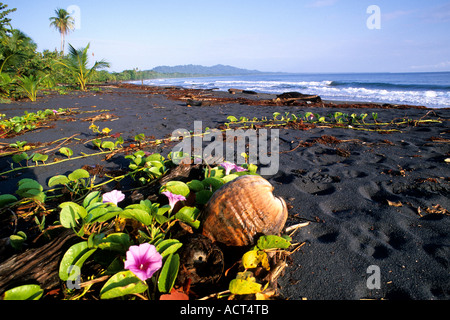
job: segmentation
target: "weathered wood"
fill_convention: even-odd
[[[280,102],[284,105],[290,105],[297,102],[307,101],[314,102],[322,102],[320,96],[316,95],[308,95],[297,92],[287,92],[279,95],[278,94],[276,99],[274,99],[274,102]]]
[[[77,238],[72,230],[65,230],[50,242],[38,248],[29,249],[22,253],[14,255],[0,265],[0,296],[3,292],[20,285],[34,283],[39,284],[42,289],[49,290],[55,288],[60,284],[59,273],[59,264],[64,254],[69,247],[76,242]]]

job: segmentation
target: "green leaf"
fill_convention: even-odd
[[[175,282],[178,272],[180,263],[179,254],[170,254],[165,261],[160,274],[158,281],[158,288],[160,292],[166,293],[170,292]]]
[[[24,285],[13,288],[4,292],[3,296],[3,300],[39,300],[43,294],[44,290],[39,287],[41,286],[34,284],[30,284],[28,285]]]
[[[278,120],[276,118],[282,114],[278,112],[274,112],[273,115],[273,119],[276,120]]]
[[[184,222],[197,229],[200,225],[200,221],[198,220],[197,219],[200,213],[200,210],[195,207],[192,207],[184,206],[176,213],[175,218],[180,220]]]
[[[45,193],[41,192],[43,191],[43,188],[36,180],[26,178],[21,180],[18,183],[18,189],[16,193],[23,198],[30,198],[43,202],[45,201],[46,197]]]
[[[59,152],[64,155],[65,155],[69,158],[73,155],[73,151],[69,148],[65,147],[63,147],[59,149]]]
[[[238,120],[235,116],[231,116],[231,115],[227,117],[227,120],[231,122],[237,122]]]
[[[125,233],[113,233],[104,238],[98,246],[98,248],[105,250],[109,250],[121,252],[126,252],[132,243],[131,243],[129,235]]]
[[[203,190],[196,193],[196,202],[199,204],[206,204],[212,196],[213,192],[209,190]]]
[[[24,152],[20,154],[16,154],[12,156],[12,161],[15,163],[19,163],[23,160],[27,160],[28,158],[28,157],[27,153]]]
[[[1,208],[11,203],[18,201],[18,200],[14,195],[8,194],[3,194],[1,195],[0,196],[0,208]]]
[[[89,248],[87,241],[85,241],[73,245],[67,250],[62,259],[60,265],[59,272],[59,276],[62,281],[67,281],[70,276],[69,272],[72,270],[72,266],[77,266],[81,269],[83,263],[98,249],[94,248]]]
[[[286,249],[290,247],[291,243],[285,239],[281,237],[273,235],[266,235],[260,237],[257,242],[257,247],[262,250],[271,249]]]
[[[12,235],[8,238],[10,238],[10,243],[13,248],[17,250],[21,250],[24,242],[27,240],[27,236],[26,235],[23,231],[19,231],[16,235]]]
[[[79,180],[80,179],[85,178],[89,178],[90,177],[89,172],[83,169],[76,169],[76,170],[69,174],[68,177],[69,180],[74,182]]]
[[[86,217],[87,213],[86,209],[83,207],[73,202],[65,202],[61,204],[58,206],[62,209],[60,213],[60,223],[66,228],[75,228],[79,223],[78,221]]]
[[[66,176],[62,175],[58,175],[51,177],[48,182],[48,187],[52,187],[56,185],[65,185],[70,181]]]
[[[154,153],[150,155],[145,158],[145,162],[152,161],[157,161],[161,163],[164,161],[164,157],[158,153]]]
[[[100,299],[110,299],[120,297],[131,294],[140,293],[146,291],[148,287],[147,284],[135,276],[131,271],[127,270],[127,271],[118,272],[107,281],[100,291]]]
[[[170,206],[168,205],[163,205],[165,206],[158,207],[154,212],[154,217],[163,215],[170,210]]]
[[[95,139],[92,141],[95,146],[99,148],[101,147],[101,141],[102,143],[101,139]]]
[[[267,254],[267,253],[263,251],[257,250],[252,250],[245,253],[242,258],[242,263],[245,269],[248,269],[255,268],[261,263],[262,267],[269,271],[270,267]]]
[[[211,177],[204,179],[202,182],[205,188],[210,189],[211,187],[213,192],[220,188],[224,183],[221,179],[213,177]]]
[[[114,142],[110,141],[105,141],[101,144],[101,148],[108,149],[111,151],[115,149],[115,145]]]
[[[41,191],[43,191],[43,187],[35,180],[27,178],[23,178],[25,179],[21,179],[18,183],[18,190],[24,190],[35,189]]]
[[[88,211],[88,212],[87,216],[83,219],[85,223],[90,224],[90,223],[99,222],[103,222],[110,219],[107,219],[103,218],[108,214],[109,210],[109,208],[108,207],[104,205],[99,203],[98,205],[93,205]],[[119,213],[115,213],[111,215],[114,216],[118,214]]]
[[[91,205],[99,201],[101,193],[99,192],[101,191],[95,191],[91,192],[87,195],[86,196],[83,201],[83,207],[87,208]]]
[[[258,168],[258,166],[254,164],[248,164],[247,167],[248,172],[254,174],[256,174],[256,172]]]
[[[187,197],[190,192],[190,190],[186,183],[179,181],[170,181],[163,186],[160,191],[162,192],[164,191],[168,191],[174,194],[181,195]]]
[[[134,137],[134,140],[138,142],[141,141],[145,140],[145,134],[143,133],[141,133],[137,135]]]
[[[146,211],[139,209],[125,209],[120,213],[120,217],[123,218],[133,219],[138,221],[145,225],[145,226],[149,226],[153,222],[153,218],[151,214],[150,214]]]
[[[225,175],[225,171],[220,165],[209,170],[205,170],[205,178],[211,177],[220,178],[224,177]]]
[[[48,157],[48,155],[45,155],[37,153],[32,157],[32,161],[36,162],[40,161],[43,162],[47,161]]]
[[[204,186],[202,182],[198,180],[192,180],[188,182],[187,183],[187,184],[190,190],[196,192],[203,190],[204,190]]]
[[[229,285],[229,289],[231,293],[236,295],[253,294],[257,293],[262,291],[262,287],[261,284],[257,283],[256,282],[243,279],[235,279],[231,280]]]
[[[151,168],[147,168],[144,170],[146,173],[150,173],[156,177],[158,177],[162,176],[163,172],[164,172],[164,168],[162,167],[149,167]]]
[[[225,183],[229,182],[233,180],[238,177],[240,176],[238,174],[232,173],[234,174],[230,174],[222,178],[222,181]]]
[[[163,259],[167,256],[174,253],[183,245],[179,240],[175,239],[167,239],[158,243],[156,247],[157,251],[160,253]]]

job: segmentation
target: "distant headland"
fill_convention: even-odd
[[[178,73],[182,74],[203,75],[238,75],[255,74],[259,74],[263,72],[256,70],[249,70],[235,67],[227,65],[218,64],[213,66],[207,67],[207,66],[188,64],[190,65],[165,66],[159,66],[152,69],[152,71],[159,73],[169,74]]]

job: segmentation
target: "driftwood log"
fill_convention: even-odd
[[[309,102],[317,103],[318,102],[322,102],[320,96],[316,95],[310,95],[304,94],[297,92],[287,92],[279,95],[278,94],[276,99],[274,99],[274,102],[279,102],[284,105],[293,105],[294,103],[306,101]]]
[[[69,247],[77,241],[77,237],[72,230],[65,230],[50,242],[38,248],[29,249],[19,254],[14,255],[0,265],[0,295],[4,292],[14,287],[26,284],[39,284],[43,290],[50,290],[60,285],[59,272],[59,264],[64,254]]]

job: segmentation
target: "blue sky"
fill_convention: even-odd
[[[22,30],[38,44],[38,50],[60,48],[60,37],[57,31],[49,27],[49,20],[57,7],[68,9],[69,5],[79,9],[78,21],[81,26],[66,37],[66,42],[78,48],[91,43],[91,50],[96,60],[105,59],[111,63],[111,71],[120,71],[137,67],[143,71],[161,65],[196,64],[207,65],[226,64],[238,67],[266,71],[301,72],[421,72],[450,70],[450,1],[434,0],[275,0],[125,0],[50,0],[40,1],[18,0],[3,0],[10,8],[15,7],[17,11],[9,15],[13,27]],[[370,5],[376,5],[380,10],[381,16],[366,11]],[[381,29],[368,29],[367,20],[380,24]]]

